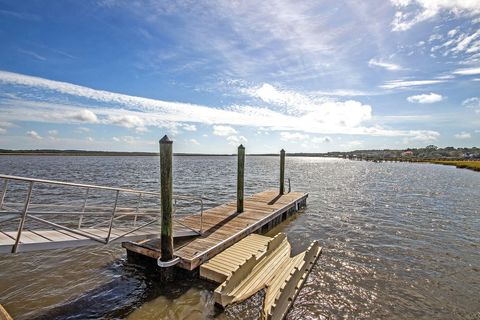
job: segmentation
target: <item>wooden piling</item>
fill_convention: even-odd
[[[243,145],[238,146],[238,156],[237,183],[237,212],[240,213],[244,211],[244,175],[245,153],[245,149]]]
[[[283,148],[280,152],[280,187],[279,194],[282,195],[285,193],[285,189],[284,185],[285,179],[285,151]]]
[[[168,261],[173,259],[173,254],[174,250],[173,245],[173,220],[172,222],[173,208],[172,202],[173,196],[173,182],[172,184],[173,177],[172,162],[173,158],[172,147],[173,142],[165,135],[160,141],[160,170],[161,214],[161,261]]]

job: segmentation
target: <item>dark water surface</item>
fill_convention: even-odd
[[[307,208],[295,218],[276,229],[287,234],[295,252],[305,249],[312,240],[319,239],[324,251],[289,313],[288,319],[405,318],[457,318],[478,319],[480,315],[480,173],[447,166],[423,164],[360,162],[336,159],[308,158],[287,158],[287,177],[292,178],[292,190],[309,192]],[[10,255],[0,253],[0,301],[16,319],[78,319],[95,318],[118,319],[203,319],[228,317],[214,308],[210,284],[186,278],[182,283],[171,285],[158,285],[157,276],[125,262],[125,252],[118,243],[106,246],[87,247]],[[114,157],[9,156],[0,158],[0,173],[23,176],[158,191],[158,159],[154,157]],[[203,196],[217,200],[217,204],[235,199],[236,157],[175,157],[175,192],[179,194]],[[246,195],[277,186],[278,159],[274,157],[246,157]],[[234,318],[244,317],[240,311]]]

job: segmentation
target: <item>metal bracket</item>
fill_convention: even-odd
[[[161,261],[159,257],[157,260],[157,265],[162,268],[170,267],[175,265],[180,262],[180,258],[178,257],[168,261]]]

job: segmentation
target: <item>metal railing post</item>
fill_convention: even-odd
[[[200,223],[200,234],[204,233],[203,232],[203,212],[204,210],[203,199],[200,199],[201,204],[201,208]]]
[[[83,219],[85,211],[87,201],[89,193],[90,188],[87,188],[86,191],[86,193],[84,201],[82,208],[82,214],[80,216],[78,226],[78,230],[79,228],[80,230]]]
[[[27,196],[24,207],[22,213],[20,222],[14,246],[12,248],[12,253],[16,253],[19,245],[22,232],[27,215],[28,209],[30,202],[32,192],[34,183],[32,180],[29,185]]]
[[[4,180],[4,184],[2,192],[1,200],[0,205],[0,211],[3,207],[4,201],[6,194],[8,182],[8,179],[5,178]]]
[[[291,191],[291,181],[289,177],[288,179],[288,193],[292,192]]]
[[[112,214],[110,222],[108,234],[106,239],[106,243],[108,244],[110,239],[111,233],[112,228],[116,211],[119,195],[119,190],[116,191],[116,196],[114,206],[112,212]]]
[[[135,213],[137,213],[134,217],[133,227],[134,226],[135,228],[137,221],[137,216],[139,215],[137,215],[139,210],[141,198],[142,198],[142,193],[139,193],[138,200],[137,199],[137,204]]]

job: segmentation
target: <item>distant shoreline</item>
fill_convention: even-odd
[[[364,155],[357,156],[353,154],[362,152],[357,151],[355,152],[340,152],[318,153],[288,153],[288,157],[312,157],[337,158],[353,160],[380,162],[398,162],[427,163],[449,165],[476,171],[480,171],[480,159],[439,158],[441,157],[433,158],[399,157],[393,158],[383,157],[379,154],[366,156]],[[116,157],[131,156],[146,156],[144,157],[158,156],[160,153],[146,152],[123,152],[101,151],[67,150],[4,150],[0,149],[0,156],[64,156],[79,156],[77,157],[88,156]],[[175,156],[200,157],[220,157],[224,156],[231,157],[236,156],[236,154],[210,154],[188,153],[174,153]],[[276,157],[280,154],[246,154],[249,156],[269,156]]]
[[[287,157],[315,157],[340,158],[356,160],[379,161],[424,161],[447,160],[451,161],[468,160],[473,161],[480,160],[480,148],[475,147],[459,148],[450,147],[440,148],[432,145],[424,148],[396,150],[395,149],[373,150],[359,150],[343,152],[338,151],[324,152],[299,152],[289,153],[287,149]],[[158,156],[159,152],[140,152],[108,151],[67,150],[45,149],[16,150],[8,149],[0,149],[0,156]],[[184,153],[180,152],[173,155],[178,156],[212,156],[216,157],[223,156],[236,156],[236,153],[230,154],[225,153],[221,154],[209,153]],[[266,153],[246,154],[249,156],[279,156],[279,153]]]

